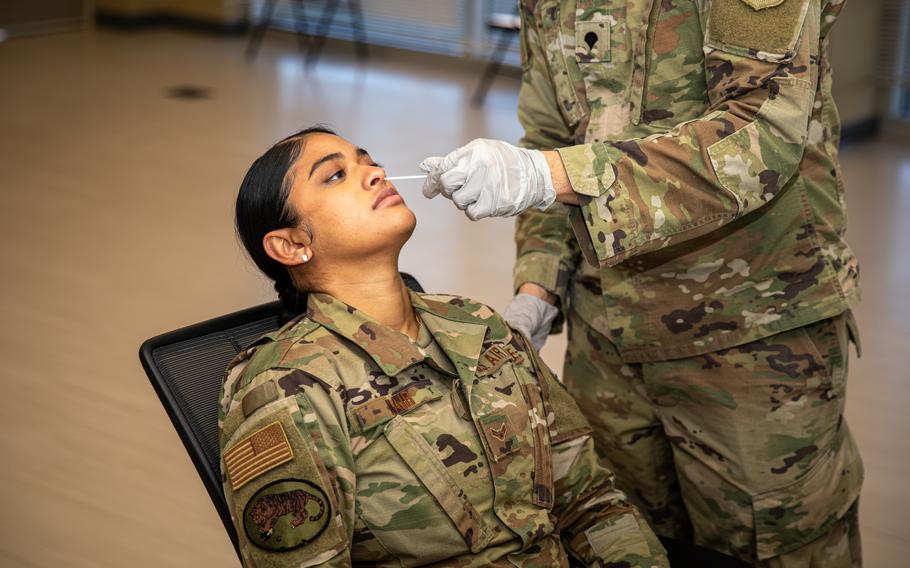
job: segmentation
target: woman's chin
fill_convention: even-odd
[[[400,233],[403,237],[403,242],[407,241],[410,237],[415,229],[417,222],[416,216],[413,211],[409,209],[406,205],[402,204],[396,220],[397,221],[396,226],[400,231]]]
[[[371,235],[369,242],[361,242],[364,246],[376,252],[389,250],[389,247],[396,247],[400,249],[410,238],[416,226],[416,215],[408,208],[404,204],[382,209],[382,217],[373,217],[368,220],[369,228],[366,232]],[[359,234],[363,234],[366,227],[361,227]]]

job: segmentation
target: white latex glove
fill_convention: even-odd
[[[521,293],[516,295],[510,303],[501,314],[509,324],[523,332],[530,338],[533,345],[539,351],[544,345],[550,332],[552,324],[559,312],[558,308],[535,296],[528,294]]]
[[[456,149],[444,157],[428,157],[420,163],[419,167],[428,174],[423,186],[423,195],[430,199],[441,193],[450,199],[473,220],[494,216],[498,217],[515,215],[531,207],[546,209],[556,198],[549,167],[541,151],[519,148],[502,141],[483,139],[475,139],[466,145]]]

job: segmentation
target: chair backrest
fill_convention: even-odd
[[[279,327],[280,303],[276,301],[225,315],[151,338],[140,346],[139,357],[150,380],[193,462],[235,548],[239,555],[239,542],[222,489],[218,419],[219,396],[227,365],[247,345]],[[410,274],[401,273],[406,285],[414,291],[423,292],[422,287]]]
[[[226,315],[154,337],[144,342],[140,349],[140,359],[147,374],[194,464],[234,546],[239,552],[237,535],[231,519],[221,484],[218,414],[220,389],[228,363],[248,344],[279,327],[278,318],[281,311],[280,302],[272,302]]]

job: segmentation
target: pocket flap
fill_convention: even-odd
[[[427,491],[433,496],[451,520],[472,552],[476,553],[486,548],[492,537],[478,512],[468,499],[464,491],[455,483],[444,464],[438,458],[435,452],[425,439],[408,424],[404,418],[396,417],[385,426],[385,435],[390,444],[413,472]]]

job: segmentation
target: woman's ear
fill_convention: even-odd
[[[312,249],[302,241],[299,229],[285,228],[268,232],[263,238],[263,246],[267,255],[278,262],[286,266],[297,266],[307,263],[312,257]]]

